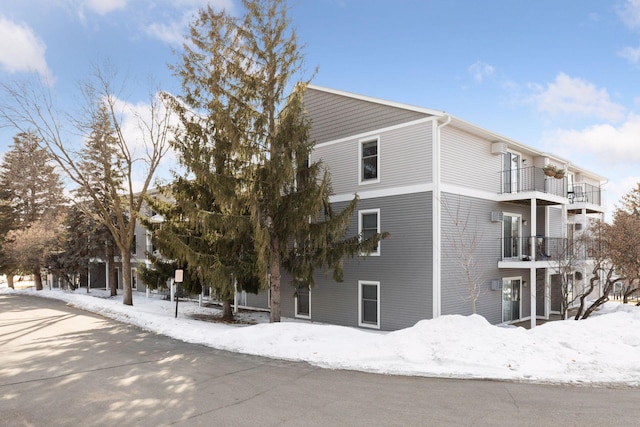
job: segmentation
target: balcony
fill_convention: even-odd
[[[577,183],[572,185],[567,193],[567,195],[569,202],[569,211],[586,209],[587,213],[603,212],[605,203],[604,196],[604,192],[600,187],[585,183]]]
[[[507,170],[500,172],[501,184],[501,190],[500,194],[509,194],[525,192],[537,192],[546,193],[558,196],[565,197],[567,193],[567,182],[566,178],[559,179],[546,176],[542,168],[534,167],[526,167],[515,170]]]
[[[575,183],[571,185],[566,177],[560,179],[547,176],[541,167],[526,167],[512,170],[505,170],[500,173],[500,190],[501,200],[525,203],[532,198],[537,199],[539,205],[564,204],[569,203],[569,210],[587,209],[587,213],[604,212],[604,200],[603,191],[600,187],[586,183]]]
[[[540,261],[557,260],[565,256],[567,251],[567,238],[555,238],[540,236],[531,236],[529,237],[509,237],[502,239],[502,261]],[[533,238],[535,241],[535,253],[531,254],[531,242]]]
[[[594,250],[592,242],[563,238],[540,236],[532,236],[528,237],[509,237],[501,239],[501,260],[499,263],[499,268],[508,268],[521,267],[523,262],[529,262],[544,261],[546,267],[550,263],[567,263],[585,260],[593,258]],[[532,254],[532,239],[534,242],[534,250]]]

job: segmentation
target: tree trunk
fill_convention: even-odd
[[[270,282],[270,300],[271,304],[270,313],[270,322],[272,323],[281,321],[281,298],[280,289],[281,281],[280,264],[279,245],[279,241],[277,237],[275,237],[272,243],[271,251]]]
[[[609,279],[608,280],[603,290],[603,295],[593,302],[589,308],[587,309],[581,319],[587,319],[591,313],[592,313],[599,307],[609,300],[608,296],[613,286],[614,282]]]
[[[226,321],[230,321],[233,322],[234,320],[234,316],[232,306],[232,300],[226,299],[223,302],[222,306],[223,310],[222,320]]]
[[[39,291],[43,290],[42,279],[41,273],[39,268],[37,268],[34,272],[34,277],[35,287],[37,291]]]
[[[133,304],[132,298],[131,265],[131,259],[129,251],[122,251],[121,258],[122,267],[123,289],[123,304],[132,306]]]
[[[10,273],[6,275],[8,287],[12,289],[16,289],[14,287],[14,278],[13,273]]]

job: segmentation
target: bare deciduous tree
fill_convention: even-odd
[[[470,209],[466,209],[462,212],[460,201],[453,207],[443,201],[443,208],[454,225],[445,236],[447,244],[445,251],[458,260],[460,266],[464,277],[464,283],[468,294],[467,299],[471,304],[472,313],[476,315],[477,311],[476,303],[483,292],[484,279],[481,273],[484,268],[484,264],[479,258],[480,247],[482,236],[476,219],[475,223],[471,223],[471,216]]]
[[[12,83],[1,83],[0,87],[4,93],[4,102],[0,109],[0,119],[20,130],[34,132],[41,140],[70,181],[83,191],[93,203],[78,204],[79,209],[86,209],[86,214],[105,225],[113,236],[121,256],[123,279],[123,304],[132,305],[130,248],[133,242],[135,227],[146,194],[158,167],[169,148],[167,139],[170,128],[170,108],[159,95],[152,96],[148,106],[143,113],[119,98],[114,88],[115,74],[96,69],[93,78],[80,87],[85,100],[85,109],[79,113],[63,114],[56,104],[50,87],[32,82]],[[105,124],[103,120],[109,120],[108,127],[112,129],[110,142],[116,151],[105,143],[95,145],[99,151],[92,170],[80,166],[84,158],[81,144],[73,142],[79,138],[86,143],[97,128]],[[95,187],[94,172],[102,174],[106,180],[100,190]],[[111,168],[118,167],[117,174],[110,176]]]

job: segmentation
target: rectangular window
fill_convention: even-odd
[[[359,307],[358,311],[359,319],[359,326],[378,329],[380,328],[380,283],[378,282],[359,281]]]
[[[365,210],[359,211],[359,233],[364,241],[365,240],[380,232],[380,209],[374,209],[370,210]],[[369,255],[380,256],[380,242],[374,249]]]
[[[131,286],[133,290],[137,290],[137,269],[133,268],[132,267],[131,274]]]
[[[360,183],[371,182],[379,182],[379,140],[377,139],[371,139],[360,141]]]
[[[131,253],[132,255],[136,255],[137,253],[137,236],[134,234],[133,236],[131,248]]]
[[[311,292],[308,286],[299,286],[296,291],[295,300],[295,317],[304,318],[310,319]]]

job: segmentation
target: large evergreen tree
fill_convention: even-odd
[[[0,167],[0,185],[3,189],[5,208],[5,228],[12,230],[7,234],[3,249],[7,261],[5,273],[10,275],[17,269],[23,272],[34,275],[36,289],[42,290],[42,280],[41,273],[48,255],[58,247],[53,244],[55,235],[51,235],[50,231],[57,229],[60,223],[59,210],[64,201],[62,182],[53,165],[51,155],[40,146],[41,141],[35,133],[20,133],[14,137],[14,144],[6,154]]]
[[[14,211],[11,206],[12,199],[10,190],[6,188],[0,188],[0,274],[5,274],[9,288],[14,288],[13,280],[13,276],[17,269],[16,260],[13,259],[9,250],[8,234],[14,227],[16,223],[15,218]]]
[[[120,246],[126,245],[135,231],[131,226],[130,198],[125,197],[125,184],[126,158],[119,146],[115,128],[112,123],[112,118],[107,104],[100,103],[92,116],[89,135],[80,153],[82,159],[76,166],[86,182],[76,190],[76,208],[82,212],[91,229],[91,238],[94,243],[95,257],[106,258],[108,280],[111,296],[117,295],[117,272],[115,268],[115,256],[122,253],[116,240],[123,241]],[[98,242],[103,243],[104,253],[98,253]]]
[[[225,236],[235,230],[249,230],[252,235],[253,273],[270,288],[271,322],[280,321],[281,266],[290,271],[294,285],[312,285],[314,269],[319,266],[332,270],[336,279],[341,280],[343,258],[373,249],[381,236],[377,235],[363,242],[358,236],[345,240],[343,236],[356,205],[356,198],[340,213],[334,212],[328,202],[331,191],[329,175],[320,162],[309,162],[313,143],[309,138],[309,123],[304,114],[303,99],[306,83],[296,83],[301,73],[303,58],[283,0],[243,0],[244,15],[239,18],[210,8],[201,11],[191,27],[182,62],[173,69],[182,82],[184,94],[172,100],[184,127],[173,144],[187,170],[198,183],[206,186],[215,208],[199,208],[199,216],[219,217],[215,224],[203,224],[203,232]],[[237,247],[238,238],[227,238],[232,243],[220,257],[226,260],[224,265],[240,264],[247,250]]]
[[[215,179],[214,174],[223,169],[206,170],[201,171],[195,179],[178,178],[171,187],[171,192],[164,197],[171,202],[162,202],[159,198],[149,200],[152,210],[164,220],[159,225],[145,219],[144,224],[153,231],[154,247],[158,248],[164,259],[153,263],[158,273],[168,268],[166,259],[173,260],[173,268],[184,268],[190,281],[197,277],[197,281],[213,288],[217,296],[223,303],[223,320],[233,320],[232,302],[235,290],[240,289],[257,294],[259,287],[259,280],[254,269],[256,258],[248,213],[239,211],[237,215],[230,215],[231,210],[225,209],[215,201],[210,182]],[[146,271],[150,280],[154,280],[154,274]]]

